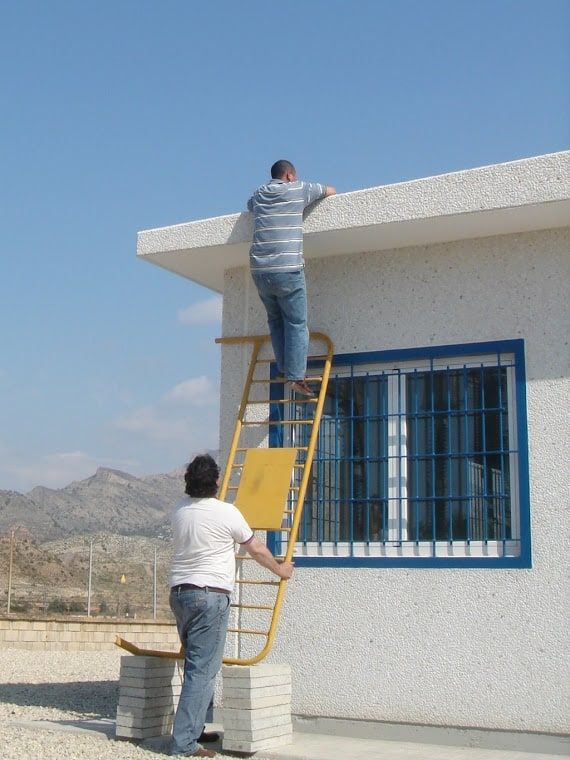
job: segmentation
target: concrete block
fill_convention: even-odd
[[[223,698],[233,699],[240,698],[250,698],[253,700],[260,699],[264,697],[277,696],[285,695],[290,697],[292,693],[292,688],[290,683],[288,684],[282,684],[275,686],[265,686],[257,688],[234,688],[225,684],[223,686]]]
[[[224,736],[221,749],[230,751],[241,752],[251,754],[261,750],[284,746],[292,743],[293,739],[292,731],[291,733],[252,742],[239,739],[228,739]]]
[[[157,689],[180,685],[180,680],[178,675],[173,676],[167,675],[158,678],[154,678],[143,676],[130,677],[127,672],[122,671],[120,675],[120,682],[122,686],[136,688]]]
[[[118,706],[121,708],[146,709],[164,708],[171,705],[175,708],[179,700],[171,695],[164,697],[153,697],[149,698],[141,697],[133,697],[126,695],[120,693],[119,697]]]
[[[116,723],[116,727],[127,728],[149,729],[153,728],[158,730],[156,735],[161,735],[171,730],[174,716],[172,714],[165,716],[157,716],[153,718],[142,718],[135,716],[117,716]]]
[[[119,684],[120,692],[126,696],[143,698],[148,697],[165,697],[172,696],[173,691],[172,687],[155,688],[151,690],[147,689],[144,687],[131,687],[129,686],[123,687]]]
[[[150,668],[163,668],[176,667],[177,661],[172,659],[152,656],[125,655],[121,657],[121,666],[124,665],[131,668],[135,668],[143,670]]]
[[[291,674],[287,675],[267,676],[254,679],[242,678],[233,678],[230,680],[224,682],[224,688],[229,688],[233,689],[238,688],[246,688],[255,691],[260,688],[291,684]]]
[[[229,729],[227,732],[224,725],[224,736],[227,736],[228,740],[236,740],[254,742],[274,737],[292,733],[292,723],[289,721],[280,725],[263,728],[249,730]]]
[[[243,697],[231,697],[223,696],[223,709],[229,708],[243,710],[243,709],[252,710],[267,707],[286,705],[291,705],[291,694],[277,695],[262,697],[258,697],[252,698],[251,693],[247,696]]]
[[[147,739],[162,736],[163,734],[159,728],[152,727],[148,728],[137,728],[121,726],[117,726],[116,731],[116,737],[120,739]]]
[[[134,706],[136,707],[119,705],[117,709],[117,719],[122,718],[136,717],[143,719],[147,718],[151,719],[157,716],[162,716],[173,715],[175,711],[175,706],[171,703],[170,704],[158,706]]]
[[[234,731],[252,730],[252,731],[287,725],[291,728],[291,711],[285,705],[285,711],[274,715],[266,715],[264,714],[258,715],[258,710],[250,711],[250,716],[243,714],[247,711],[233,710],[224,710],[223,717],[223,721],[224,731],[233,735]]]
[[[255,680],[259,678],[263,678],[275,676],[286,676],[291,677],[291,669],[290,665],[284,664],[261,664],[252,666],[226,665],[222,666],[222,676],[224,680],[235,678],[244,679]]]

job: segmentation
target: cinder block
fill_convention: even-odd
[[[254,700],[260,699],[264,697],[286,695],[290,697],[292,692],[291,683],[287,684],[282,684],[275,686],[267,686],[256,688],[234,688],[225,684],[223,686],[223,698],[233,699],[240,698],[250,698]]]
[[[118,705],[122,708],[142,709],[147,708],[163,708],[171,705],[176,706],[179,698],[175,698],[171,695],[164,697],[155,698],[135,697],[131,697],[120,693]]]
[[[151,727],[149,728],[135,728],[131,727],[117,726],[116,731],[116,737],[120,739],[143,739],[152,738],[163,735],[158,728]]]
[[[165,676],[157,678],[152,678],[144,676],[138,676],[130,677],[129,672],[125,671],[120,673],[120,681],[121,685],[128,687],[154,689],[158,689],[178,685],[180,681],[178,676],[165,675]]]
[[[144,669],[155,668],[165,668],[170,667],[174,668],[176,665],[176,660],[168,658],[151,656],[147,655],[142,656],[136,655],[123,655],[121,658],[121,666],[125,665],[130,668]]]
[[[222,676],[224,680],[234,678],[254,680],[260,678],[264,678],[276,676],[286,676],[291,677],[291,669],[290,665],[284,664],[258,664],[260,665],[247,666],[225,665],[222,668]]]
[[[228,688],[232,689],[239,688],[246,688],[256,692],[259,688],[272,687],[282,685],[291,684],[291,674],[287,675],[266,676],[253,679],[243,678],[233,678],[230,680],[224,682],[224,688]]]
[[[173,703],[172,704],[151,707],[147,706],[134,706],[136,707],[119,705],[117,709],[117,717],[125,718],[132,717],[152,719],[158,715],[162,716],[173,715],[175,711]]]
[[[120,684],[120,692],[126,696],[146,698],[144,697],[152,698],[163,697],[172,695],[172,687],[155,688],[151,690],[144,687],[139,687],[121,686]]]
[[[289,694],[252,698],[251,694],[245,697],[231,697],[223,696],[223,709],[229,708],[242,710],[245,709],[251,710],[274,706],[291,705],[291,695]]]
[[[116,723],[116,727],[127,728],[149,729],[151,728],[158,729],[157,734],[158,735],[165,733],[171,729],[173,721],[173,714],[166,716],[159,716],[152,718],[140,718],[136,716],[132,716],[128,717],[124,716],[117,716]]]
[[[257,730],[286,725],[291,726],[291,710],[284,705],[285,709],[281,712],[276,714],[261,714],[256,710],[251,711],[229,710],[224,710],[223,719],[224,731],[233,733],[234,730],[242,731],[245,730]],[[270,710],[275,708],[266,708]]]
[[[228,739],[224,736],[221,749],[230,751],[241,752],[251,754],[261,750],[284,746],[292,743],[293,739],[292,731],[291,733],[254,742],[250,742],[237,739]]]
[[[244,730],[232,729],[226,730],[224,725],[224,736],[227,736],[228,740],[233,740],[255,742],[274,737],[292,733],[292,723],[290,721],[280,725],[252,730]]]

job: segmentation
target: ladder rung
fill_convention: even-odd
[[[254,605],[248,604],[232,603],[229,607],[246,609],[269,610],[273,610],[275,606],[267,605]]]
[[[308,451],[308,447],[304,446],[295,446],[296,450],[300,452]],[[236,448],[236,454],[237,452],[244,453],[246,452],[250,449],[246,448]],[[304,464],[294,464],[294,467],[304,467]],[[243,464],[241,465],[237,465],[239,466],[243,466]]]
[[[307,420],[270,420],[250,421],[246,421],[242,422],[242,426],[246,427],[247,426],[272,425],[294,425],[299,424],[310,425],[314,424],[314,419],[309,419]]]
[[[287,404],[291,403],[290,399],[265,399],[261,400],[248,400],[247,405],[256,405],[283,404]],[[318,400],[317,398],[305,398],[303,399],[299,399],[295,402],[298,404],[306,403],[307,404],[316,404]]]
[[[279,586],[281,581],[271,581],[243,579],[236,579],[235,582],[236,584],[255,585],[262,585]]]
[[[227,631],[231,633],[235,633],[250,634],[258,635],[267,636],[269,632],[261,631],[253,629],[242,629],[228,628]]]

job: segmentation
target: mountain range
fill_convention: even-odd
[[[0,490],[0,536],[17,527],[23,527],[39,542],[50,541],[79,534],[87,535],[101,532],[128,535],[155,536],[165,532],[169,523],[169,514],[173,504],[184,494],[183,468],[167,474],[150,475],[139,478],[117,470],[101,467],[92,476],[80,481],[75,481],[60,489],[53,489],[39,486],[24,494],[18,492]]]

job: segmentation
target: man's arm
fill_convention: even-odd
[[[247,207],[248,211],[253,212],[253,197],[254,196],[250,197],[247,203]]]
[[[325,194],[324,197],[328,197],[336,194],[336,192],[337,192],[335,188],[331,186],[326,186],[325,190]]]
[[[295,565],[291,562],[278,562],[263,542],[254,536],[249,542],[242,544],[251,557],[262,566],[268,569],[279,577],[285,580],[291,578],[293,571]]]

